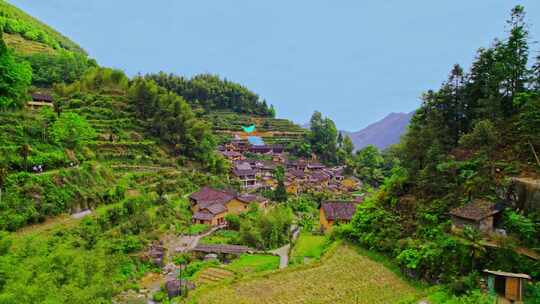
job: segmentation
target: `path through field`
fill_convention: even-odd
[[[419,291],[404,281],[384,266],[358,253],[355,248],[349,245],[340,245],[330,257],[324,259],[321,265],[309,268],[289,269],[266,276],[257,278],[253,278],[227,285],[204,289],[192,293],[187,303],[224,304],[247,304],[251,303],[264,304],[307,304],[328,304],[332,303],[371,304],[396,303],[404,299],[413,299],[420,298]]]

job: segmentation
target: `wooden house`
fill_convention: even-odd
[[[220,151],[221,154],[226,158],[232,161],[237,161],[244,160],[245,158],[243,154],[239,152],[235,151]]]
[[[344,177],[339,181],[341,182],[341,186],[348,191],[353,191],[357,189],[361,186],[361,181],[357,178],[353,176],[346,176],[348,177]]]
[[[470,203],[458,208],[451,210],[450,213],[452,224],[452,230],[457,231],[462,230],[465,226],[469,226],[483,233],[488,234],[493,232],[494,227],[500,220],[500,213],[502,210],[502,206],[486,200],[477,199]]]
[[[286,190],[287,194],[290,194],[297,195],[299,191],[299,186],[297,182],[293,181],[285,181],[284,183]]]
[[[242,189],[250,189],[255,188],[257,184],[257,181],[256,177],[257,171],[251,168],[247,169],[238,168],[234,168],[232,172],[234,176],[240,180],[241,185]]]
[[[248,194],[244,194],[237,197],[238,200],[247,205],[249,205],[256,204],[258,208],[262,209],[266,209],[268,207],[269,201],[269,200],[263,197],[258,195]]]
[[[311,162],[306,165],[306,169],[309,171],[318,171],[322,170],[326,168],[325,166],[317,162]]]
[[[284,152],[284,146],[279,144],[274,144],[272,147],[272,152],[279,155]]]
[[[250,149],[249,147],[249,152],[257,154],[264,154],[272,152],[272,147],[268,145],[264,145],[264,144],[262,145],[251,145]]]
[[[227,191],[214,189],[209,187],[204,187],[189,196],[191,207],[193,213],[192,222],[198,224],[204,224],[212,226],[222,225],[226,224],[225,217],[229,214],[239,214],[248,210],[250,204],[255,203],[259,204],[260,207],[266,207],[268,202],[266,199],[256,196],[238,195],[235,193]]]
[[[31,109],[39,109],[45,106],[52,107],[53,107],[53,98],[51,95],[38,93],[35,93],[31,95],[32,100],[27,102],[27,107]]]
[[[488,291],[493,294],[496,294],[510,301],[517,302],[523,302],[523,287],[531,278],[529,275],[520,273],[512,273],[499,271],[483,270],[487,277],[487,283]]]
[[[323,230],[327,230],[337,223],[349,223],[355,213],[358,202],[348,201],[326,201],[321,204],[320,211],[320,225]]]

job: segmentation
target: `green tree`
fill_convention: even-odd
[[[277,166],[275,170],[274,171],[274,177],[276,178],[277,184],[276,189],[275,189],[273,194],[274,200],[278,201],[279,202],[283,202],[287,201],[287,197],[288,197],[284,183],[285,175],[285,171],[283,167],[284,166]]]
[[[338,163],[343,164],[350,164],[352,161],[354,146],[349,136],[345,136],[339,148],[337,153],[338,157]]]
[[[24,144],[20,146],[18,150],[19,155],[23,160],[24,171],[28,171],[28,157],[29,157],[32,150],[31,146],[28,144]]]
[[[0,26],[0,110],[18,108],[22,107],[27,96],[27,89],[31,82],[32,76],[32,72],[30,66],[26,63],[20,63],[16,61],[11,52],[7,47],[2,36],[3,30]]]
[[[51,136],[54,142],[65,145],[70,148],[74,148],[78,147],[86,142],[95,138],[96,132],[84,118],[75,113],[63,113],[54,123],[51,129]]]
[[[7,178],[8,172],[7,168],[2,165],[0,165],[0,205],[2,201],[2,191],[5,184]]]
[[[503,107],[507,114],[511,113],[513,109],[513,98],[525,90],[525,86],[529,78],[529,72],[527,65],[529,56],[528,37],[528,29],[525,20],[524,6],[518,5],[512,9],[511,16],[507,23],[510,27],[510,34],[508,40],[502,46],[499,53],[502,68],[505,76],[502,84],[502,88],[505,93],[505,100]]]
[[[381,184],[384,178],[383,174],[382,169],[384,162],[384,158],[376,147],[372,145],[369,145],[359,151],[358,150],[354,159],[355,173],[358,177],[371,183],[376,185]]]
[[[490,120],[481,120],[475,124],[474,128],[471,133],[463,135],[460,140],[460,144],[467,148],[479,148],[484,149],[489,151],[495,148],[499,141],[499,135],[496,128]]]
[[[470,226],[466,226],[463,230],[463,235],[466,241],[469,248],[471,263],[471,271],[475,270],[476,261],[481,259],[482,255],[486,252],[485,246],[481,242],[482,238],[480,232],[476,229]]]
[[[149,118],[153,116],[156,111],[159,95],[159,89],[155,82],[138,77],[134,81],[129,90],[129,97],[131,101],[134,105],[136,109],[138,115],[143,118]]]
[[[310,144],[312,151],[319,156],[322,161],[332,163],[336,161],[337,143],[338,132],[334,122],[328,118],[323,118],[321,112],[315,111],[310,120],[310,131],[308,135],[308,140]]]

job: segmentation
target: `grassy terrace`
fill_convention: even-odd
[[[291,121],[286,119],[272,118],[258,117],[246,115],[241,115],[236,113],[225,111],[215,111],[211,114],[205,115],[205,119],[212,122],[215,130],[224,130],[241,131],[241,125],[248,125],[252,123],[256,123],[258,131],[293,132],[303,133],[306,131]]]
[[[310,259],[320,259],[323,253],[326,248],[327,241],[325,236],[318,235],[314,235],[307,233],[301,233],[291,253],[291,263],[303,263],[305,258]]]
[[[381,303],[398,303],[402,301],[418,299],[422,296],[419,291],[383,265],[363,255],[353,245],[339,245],[330,249],[328,253],[319,262],[303,266],[293,267],[283,271],[244,279],[233,283],[211,286],[194,291],[186,301],[186,303],[210,304],[215,303],[225,304],[232,303],[236,304],[245,303],[280,303],[284,304],[295,303],[299,304],[310,303],[360,303],[372,304]]]
[[[279,257],[273,255],[251,254],[244,254],[230,264],[224,268],[237,273],[249,273],[266,271],[278,269],[279,265]]]

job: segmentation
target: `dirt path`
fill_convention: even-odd
[[[189,251],[196,247],[201,239],[213,233],[218,230],[222,229],[226,227],[224,224],[219,226],[215,226],[205,233],[193,236],[187,235],[183,236],[169,236],[165,237],[164,242],[167,249],[167,257],[170,258],[176,253],[188,252]]]
[[[287,268],[289,259],[289,255],[291,248],[290,242],[289,244],[283,246],[277,249],[270,251],[270,253],[278,255],[280,258],[280,263],[279,268],[282,269]],[[298,238],[300,231],[300,230],[297,226],[293,226],[291,227],[292,235],[292,242],[293,242]]]

